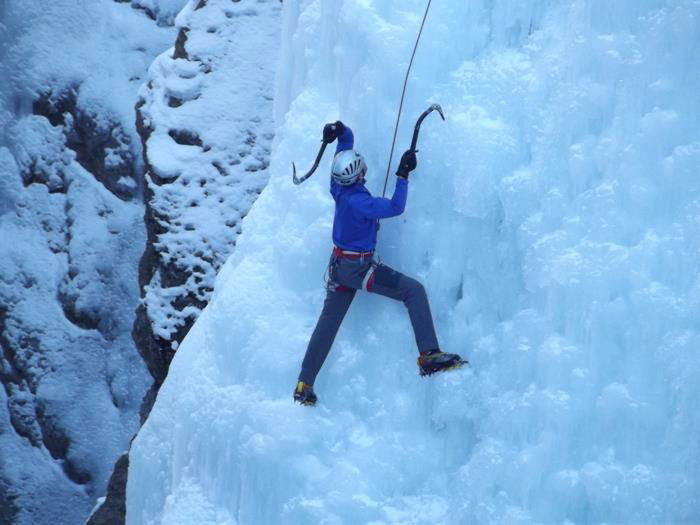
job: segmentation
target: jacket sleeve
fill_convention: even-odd
[[[343,132],[338,138],[337,146],[336,150],[336,154],[342,151],[348,150],[353,148],[354,144],[354,136],[352,130],[346,125]]]
[[[408,183],[407,179],[397,177],[395,189],[394,193],[391,199],[379,197],[374,197],[366,193],[358,194],[352,197],[352,202],[353,211],[359,216],[372,219],[379,219],[397,216],[403,213],[406,204]]]

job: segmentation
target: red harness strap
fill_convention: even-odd
[[[371,275],[367,283],[366,289],[368,292],[372,292],[375,279],[375,269],[371,267],[370,272],[371,270]]]
[[[374,252],[359,252],[345,251],[334,245],[333,254],[336,258],[344,258],[353,260],[364,259],[369,259],[374,256]],[[373,288],[375,277],[375,273],[376,265],[373,263],[368,272],[362,284],[362,288],[369,292],[371,292]],[[340,284],[336,284],[334,291],[342,292],[351,291],[354,289]]]
[[[341,258],[354,259],[352,260],[359,259],[368,258],[373,256],[375,252],[357,252],[345,251],[337,247],[333,247],[333,253],[335,257]]]

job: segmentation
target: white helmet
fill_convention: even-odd
[[[362,156],[357,152],[353,150],[345,150],[336,154],[333,162],[331,172],[332,177],[339,185],[348,186],[354,184],[360,177],[366,174],[367,170],[367,166]]]

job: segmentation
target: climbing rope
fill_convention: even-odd
[[[410,72],[415,55],[421,36],[426,19],[429,11],[432,0],[428,0],[428,1],[424,15],[417,38],[415,43],[409,65],[407,69],[402,92],[392,143],[389,160],[387,166],[386,174],[382,196],[383,198],[385,196],[389,173],[394,151],[397,134],[400,121],[403,103],[408,80]]]

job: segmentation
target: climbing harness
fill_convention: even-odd
[[[343,250],[334,246],[329,264],[324,275],[324,281],[326,290],[331,292],[342,291],[350,291],[353,289],[341,284],[336,281],[338,266],[341,259],[346,259],[361,262],[369,261],[369,266],[363,278],[361,289],[370,293],[373,289],[376,269],[382,264],[380,258],[375,256],[375,252],[359,252]]]
[[[363,279],[362,285],[362,289],[370,293],[373,289],[375,279],[376,271],[380,263],[376,261],[372,261],[368,270]]]

